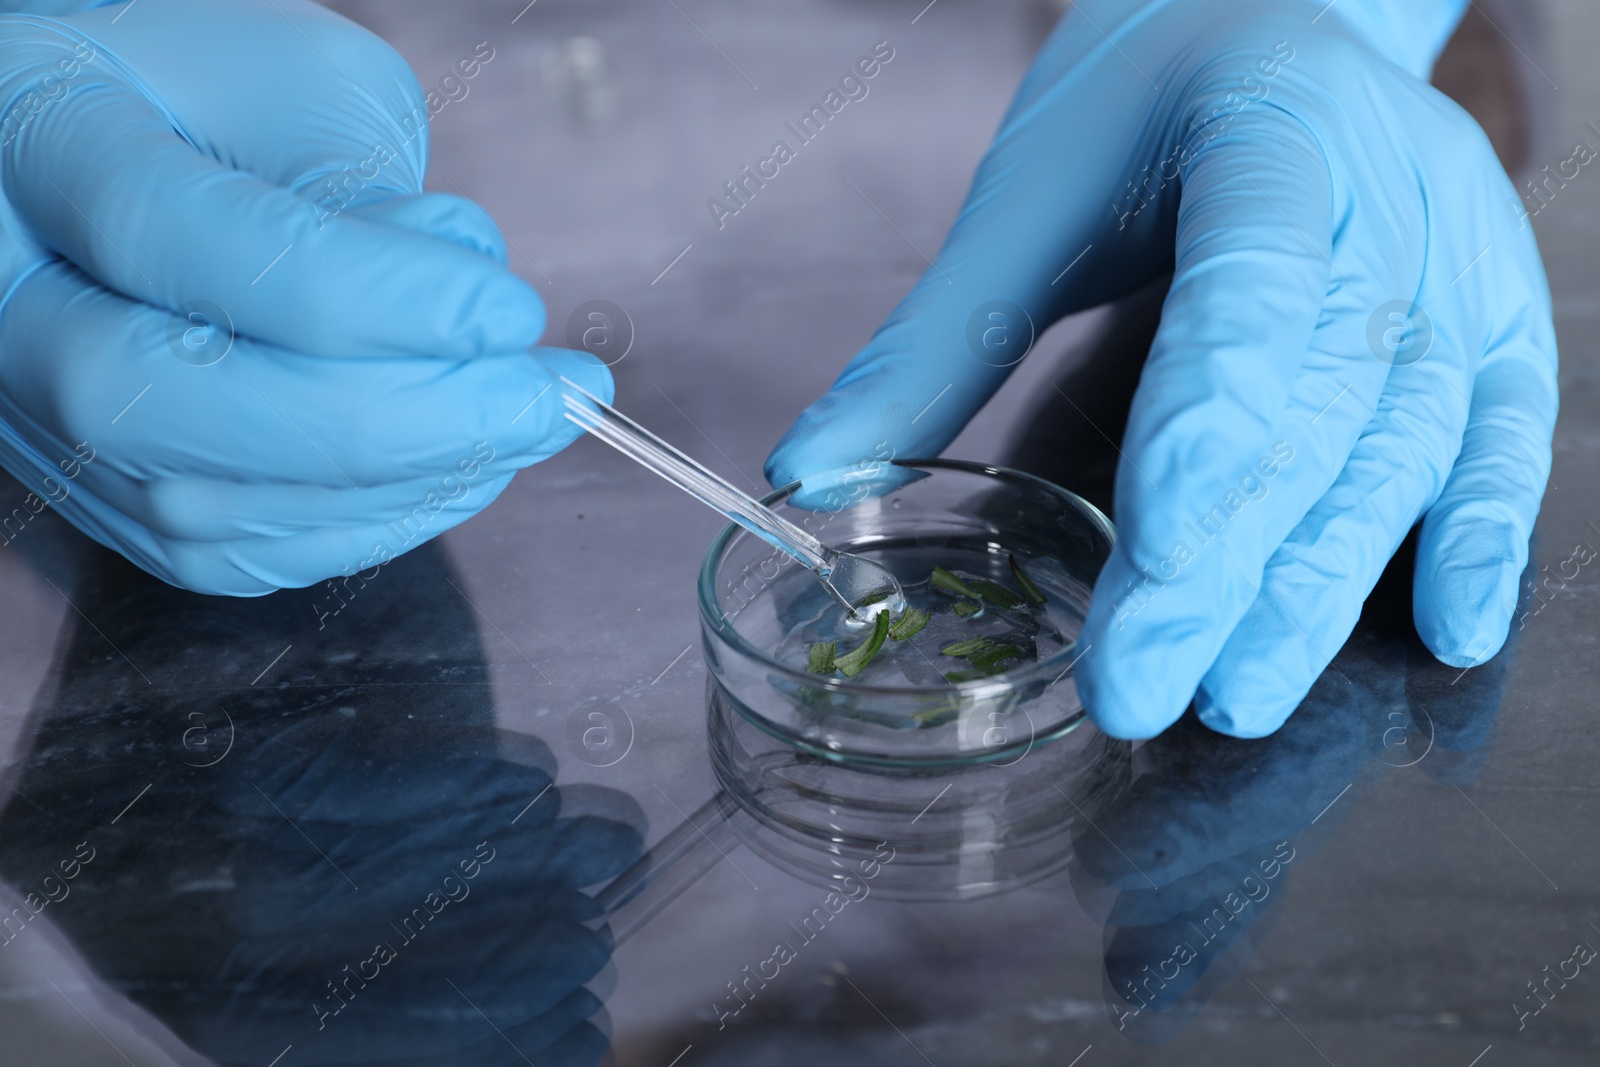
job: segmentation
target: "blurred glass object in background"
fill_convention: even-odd
[[[567,38],[554,48],[544,54],[541,61],[541,76],[546,89],[565,109],[571,121],[580,126],[597,125],[615,113],[620,95],[619,88],[609,68],[604,47],[596,38],[580,35]]]

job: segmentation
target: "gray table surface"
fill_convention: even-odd
[[[1231,743],[1188,728],[1137,750],[1139,781],[1102,827],[1128,855],[1159,866],[1169,848],[1222,861],[1281,840],[1295,848],[1270,897],[1238,920],[1245,931],[1179,1006],[1119,1029],[1107,1003],[1107,960],[1124,944],[1066,873],[985,901],[904,904],[872,899],[850,909],[725,1028],[712,1005],[823,892],[738,848],[620,947],[599,981],[613,1056],[623,1066],[851,1064],[1592,1064],[1600,1053],[1600,980],[1585,967],[1520,1027],[1516,1006],[1583,941],[1600,948],[1600,820],[1596,820],[1600,599],[1592,568],[1564,583],[1497,661],[1462,678],[1418,651],[1403,596],[1377,599],[1323,699],[1273,740]],[[596,442],[586,441],[518,478],[497,502],[315,629],[304,595],[282,619],[257,606],[237,616],[147,587],[58,520],[45,518],[0,559],[0,751],[6,753],[0,871],[13,898],[83,838],[101,843],[79,886],[0,950],[0,1064],[201,1063],[219,1025],[256,1043],[227,1062],[321,1063],[315,1043],[243,1024],[183,995],[185,940],[220,928],[215,870],[191,871],[218,825],[193,769],[199,748],[181,743],[196,692],[224,693],[262,719],[316,691],[359,732],[407,717],[462,715],[510,763],[559,763],[558,787],[644,825],[652,843],[713,794],[693,578],[718,519]],[[760,488],[763,456],[917,277],[941,240],[1010,92],[1056,15],[1045,0],[677,1],[345,0],[334,6],[389,39],[430,86],[483,40],[495,58],[434,120],[430,187],[477,198],[504,228],[514,267],[546,296],[555,342],[581,303],[604,298],[626,310],[636,338],[616,370],[619,406],[739,482]],[[1600,12],[1579,0],[1552,0],[1503,17],[1516,49],[1478,14],[1440,78],[1454,77],[1516,166],[1532,171],[1566,158],[1600,118]],[[1105,450],[1050,385],[1105,386],[1094,424],[1117,433],[1116,401],[1161,297],[1157,291],[1065,323],[1047,337],[948,454],[1023,465],[1104,498]],[[1535,221],[1550,275],[1562,352],[1563,407],[1534,564],[1556,566],[1580,543],[1600,546],[1595,443],[1600,183],[1585,170]],[[720,229],[705,204],[876,42],[887,40],[896,57],[802,156]],[[1112,925],[1166,918],[1204,898],[1131,887]],[[124,695],[141,667],[169,694],[156,735],[126,720],[150,701]],[[129,635],[128,663],[99,646],[62,595],[76,588],[93,623]],[[577,78],[559,68],[578,36],[599,41],[605,70]],[[580,738],[596,722],[628,739],[621,758],[599,757]],[[6,480],[0,511],[23,492]]]

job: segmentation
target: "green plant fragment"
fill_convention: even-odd
[[[1017,607],[1024,603],[1023,597],[997,582],[986,579],[974,581],[970,584],[982,599],[1001,608],[1012,608]]]
[[[836,642],[831,641],[811,644],[808,648],[808,669],[811,673],[826,674],[833,673],[836,668]]]
[[[926,729],[941,725],[955,719],[959,713],[959,706],[952,704],[947,704],[936,708],[932,708],[917,712],[910,716],[911,720],[920,728]]]
[[[981,652],[994,646],[994,642],[988,637],[984,636],[950,644],[941,650],[943,655],[960,658],[965,658]]]
[[[931,613],[916,608],[908,607],[890,626],[888,633],[890,639],[899,641],[908,639],[921,631],[931,619]]]
[[[963,618],[971,617],[983,609],[981,602],[973,599],[962,598],[955,603],[952,609],[957,616]]]
[[[953,573],[942,567],[936,566],[933,571],[930,580],[936,586],[955,595],[969,597],[975,600],[982,600],[980,594],[971,588]]]
[[[1007,661],[1021,658],[1023,653],[1021,648],[1012,644],[1004,644],[986,648],[966,657],[974,668],[985,669],[997,666]]]
[[[845,655],[835,658],[834,667],[847,677],[854,677],[860,674],[880,650],[888,635],[890,624],[888,612],[879,612],[875,618],[873,632],[863,644]]]
[[[1009,565],[1013,576],[1028,602],[1034,605],[1041,605],[1047,602],[1047,598],[1013,555],[1008,554]]]
[[[854,608],[864,608],[888,599],[891,594],[892,590],[884,589],[864,595],[853,603]]]
[[[955,683],[977,680],[1002,673],[1005,669],[1001,667],[991,667],[989,668],[976,668],[945,673],[946,680]]]

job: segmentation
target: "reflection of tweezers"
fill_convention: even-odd
[[[730,821],[739,809],[727,790],[721,790],[664,837],[658,844],[595,895],[616,945],[635,933],[740,844]]]

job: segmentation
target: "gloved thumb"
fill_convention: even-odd
[[[448,193],[396,194],[348,209],[350,215],[450,241],[483,255],[501,266],[506,266],[508,261],[506,241],[487,212],[471,200]]]

